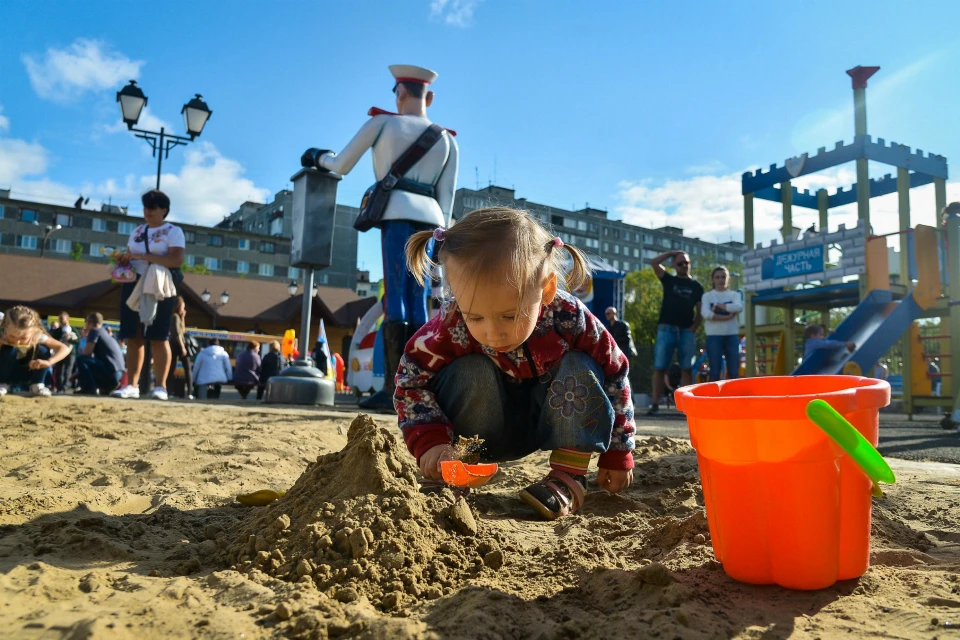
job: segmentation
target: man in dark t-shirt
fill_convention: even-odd
[[[99,313],[93,313],[87,316],[85,327],[87,333],[85,347],[77,361],[78,379],[80,387],[80,393],[94,395],[107,395],[117,387],[125,369],[125,359],[119,344],[103,327],[103,316]]]
[[[663,287],[663,299],[660,311],[655,352],[653,391],[652,404],[647,414],[653,416],[659,414],[659,401],[664,389],[664,376],[676,352],[681,372],[682,386],[692,384],[692,369],[696,356],[695,333],[701,321],[700,302],[704,292],[702,286],[690,277],[690,258],[684,251],[672,251],[661,254],[650,262]],[[661,264],[671,258],[677,275],[668,274]]]

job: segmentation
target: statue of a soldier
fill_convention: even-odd
[[[438,77],[434,71],[411,65],[393,65],[388,68],[393,75],[397,114],[374,108],[369,111],[370,118],[340,154],[316,149],[307,150],[302,159],[302,165],[343,174],[350,172],[368,148],[372,148],[374,171],[377,183],[366,193],[356,225],[361,232],[374,226],[381,229],[383,269],[385,282],[384,319],[381,328],[383,341],[385,374],[383,390],[360,402],[360,408],[392,410],[395,377],[405,345],[414,332],[428,320],[429,289],[420,285],[406,269],[404,247],[409,237],[415,232],[449,226],[458,171],[458,149],[453,132],[433,124],[427,117],[427,109],[433,103],[434,93],[427,88]]]

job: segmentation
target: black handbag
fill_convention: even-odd
[[[385,177],[369,188],[364,195],[361,203],[360,212],[354,224],[356,230],[364,232],[379,225],[383,217],[392,191],[398,189],[435,197],[432,185],[424,185],[402,178],[440,139],[446,131],[438,125],[432,123],[420,136],[393,164]]]

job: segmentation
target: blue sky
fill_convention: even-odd
[[[175,149],[165,163],[162,188],[173,196],[175,219],[212,224],[245,200],[267,200],[287,185],[306,146],[342,148],[363,122],[369,106],[393,107],[388,63],[415,63],[439,71],[432,119],[459,132],[462,187],[496,182],[531,200],[560,207],[596,206],[634,223],[657,227],[668,223],[710,240],[742,239],[741,171],[853,138],[852,93],[845,70],[858,64],[882,66],[867,90],[870,134],[960,159],[958,63],[960,59],[960,6],[955,2],[725,2],[676,3],[471,0],[405,0],[394,2],[120,2],[74,3],[10,0],[4,3],[4,33],[0,56],[0,188],[13,187],[13,196],[71,204],[78,193],[138,209],[138,194],[152,185],[157,167],[145,143],[132,137],[121,124],[114,92],[136,77],[151,101],[141,124],[169,126],[183,134],[180,106],[195,93],[202,93],[214,113],[198,143]],[[367,158],[341,183],[339,202],[356,205],[373,176]],[[801,187],[833,187],[854,182],[852,165],[799,181]],[[883,233],[896,227],[896,195],[874,202],[874,227]],[[376,232],[361,236],[359,261],[377,278],[381,272]],[[758,240],[770,239],[780,225],[776,205],[758,207]],[[933,222],[932,186],[914,190],[914,221]],[[854,210],[838,211],[831,224],[856,220]],[[960,183],[950,181],[949,199],[960,199]],[[809,224],[816,214],[801,211],[794,221]],[[872,176],[892,169],[871,165]]]

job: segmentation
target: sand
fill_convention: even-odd
[[[872,567],[864,576],[814,593],[740,584],[727,577],[712,555],[694,453],[687,442],[655,436],[638,442],[635,485],[614,497],[591,485],[583,511],[556,522],[538,521],[516,496],[517,490],[544,474],[545,455],[503,465],[498,477],[463,500],[448,490],[425,496],[417,490],[416,468],[387,417],[301,410],[71,398],[37,399],[14,397],[0,401],[0,629],[0,637],[19,638],[612,638],[616,637],[707,638],[960,638],[960,469],[954,465],[891,461],[900,482],[874,503]],[[233,497],[259,489],[286,490],[283,498],[265,507],[242,507]]]

